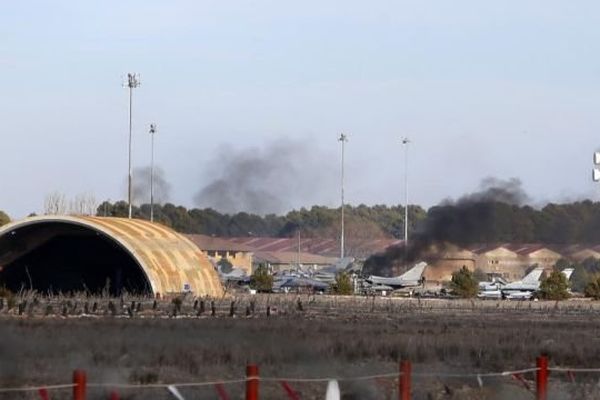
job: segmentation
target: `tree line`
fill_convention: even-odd
[[[413,237],[447,241],[459,244],[507,242],[511,243],[582,244],[600,244],[600,202],[584,201],[561,204],[548,204],[542,208],[514,205],[498,202],[483,202],[464,205],[449,204],[432,207],[426,210],[419,206],[409,205],[409,230]],[[221,213],[213,209],[188,208],[167,203],[163,205],[155,205],[155,220],[183,233],[195,233],[219,236],[258,236],[289,237],[294,235],[300,230],[305,237],[319,237],[338,238],[340,231],[340,208],[317,206],[291,211],[284,215],[271,214],[262,216],[243,212],[232,214]],[[361,205],[345,207],[346,225],[346,237],[351,238],[402,238],[404,230],[404,207],[400,205]],[[96,208],[96,216],[126,217],[129,211],[125,201],[110,202],[105,201]],[[134,218],[150,219],[150,205],[144,204],[133,209]],[[0,212],[0,224],[10,221],[5,213]]]
[[[473,203],[468,206],[450,204],[432,207],[427,211],[419,206],[409,206],[409,230],[415,238],[421,237],[461,244],[507,242],[511,243],[582,244],[600,244],[600,202],[584,201],[561,204],[548,204],[541,209],[498,202]],[[293,236],[299,229],[304,236],[324,237],[339,237],[340,208],[317,206],[291,211],[284,215],[271,214],[263,216],[242,212],[234,214],[224,214],[212,209],[187,208],[168,203],[163,205],[155,205],[155,220],[183,233],[196,233],[219,236],[262,236],[285,237]],[[400,205],[361,205],[345,207],[347,237],[403,238],[404,226],[404,207]],[[127,202],[120,201],[115,203],[104,202],[97,208],[97,215],[127,217]],[[134,208],[134,217],[149,219],[150,206],[145,204]]]
[[[252,236],[292,237],[300,230],[304,237],[319,237],[338,238],[340,231],[341,209],[318,206],[291,211],[284,215],[267,214],[263,216],[242,212],[231,214],[221,213],[211,208],[201,209],[195,208],[189,209],[166,202],[166,204],[154,206],[154,219],[180,232],[211,235],[227,237]],[[345,232],[348,237],[381,238],[402,237],[404,228],[404,206],[371,205],[345,206]],[[115,203],[105,202],[98,205],[97,216],[128,217],[128,204],[122,200]],[[416,229],[427,213],[420,206],[409,206],[409,220],[411,229]],[[137,218],[150,219],[150,205],[144,204],[138,207],[133,207],[133,216]]]

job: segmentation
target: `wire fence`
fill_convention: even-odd
[[[73,400],[85,400],[88,389],[103,389],[109,391],[109,400],[120,400],[119,392],[163,389],[175,400],[186,400],[180,389],[212,387],[220,400],[232,399],[227,389],[233,385],[245,385],[245,400],[259,400],[259,383],[268,384],[275,383],[281,387],[281,398],[296,400],[301,398],[298,391],[291,385],[314,383],[327,384],[326,399],[333,400],[340,399],[338,382],[373,381],[377,383],[386,382],[395,386],[399,400],[408,400],[412,398],[412,388],[413,380],[435,378],[451,378],[474,379],[481,388],[485,379],[509,377],[531,393],[539,400],[546,400],[548,395],[548,379],[550,373],[565,374],[570,382],[575,382],[576,374],[600,374],[600,368],[549,367],[547,356],[541,356],[537,358],[535,367],[492,372],[475,372],[455,373],[433,372],[412,372],[411,361],[402,361],[397,372],[349,376],[293,377],[259,376],[257,365],[248,365],[245,376],[233,379],[191,382],[153,383],[145,384],[107,383],[87,382],[86,371],[74,370],[72,382],[60,384],[13,387],[0,387],[0,393],[37,392],[41,400],[51,400],[50,392],[73,390]]]
[[[276,384],[282,388],[279,398],[300,399],[300,395],[293,385],[312,384],[326,384],[326,399],[335,400],[340,398],[339,382],[348,382],[372,381],[393,388],[399,400],[408,400],[412,398],[412,388],[413,380],[454,378],[465,379],[473,379],[479,387],[483,387],[485,381],[495,378],[510,378],[532,393],[539,400],[547,400],[549,373],[565,373],[572,383],[576,374],[600,373],[600,368],[581,368],[549,367],[547,356],[537,357],[536,367],[493,372],[470,372],[458,373],[430,372],[413,372],[410,361],[402,361],[397,372],[348,376],[292,377],[260,376],[257,365],[247,365],[246,375],[237,379],[211,380],[196,382],[182,382],[139,384],[87,382],[87,374],[81,370],[74,371],[72,382],[63,384],[13,387],[0,387],[0,393],[37,392],[42,400],[50,400],[50,393],[69,389],[73,391],[73,400],[86,400],[87,390],[102,389],[110,391],[109,400],[119,400],[119,392],[141,391],[163,389],[175,400],[186,400],[180,389],[211,387],[220,400],[228,400],[232,398],[227,390],[234,385],[244,385],[246,400],[259,400],[259,385]]]

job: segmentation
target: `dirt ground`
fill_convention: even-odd
[[[70,383],[73,369],[85,369],[89,382],[109,387],[89,387],[89,398],[106,398],[111,384],[152,384],[232,380],[243,379],[246,365],[253,362],[259,366],[261,377],[275,379],[261,383],[261,399],[287,399],[280,380],[284,379],[304,399],[323,399],[326,382],[295,382],[295,378],[342,378],[340,385],[346,399],[397,399],[397,382],[391,377],[380,379],[354,379],[358,377],[396,373],[400,359],[413,362],[413,392],[416,399],[532,399],[533,373],[495,377],[447,376],[458,374],[482,374],[535,367],[535,357],[543,353],[549,356],[551,366],[586,368],[600,367],[600,306],[592,302],[574,301],[560,303],[354,298],[301,295],[263,295],[213,300],[187,298],[180,301],[129,298],[117,299],[66,297],[49,299],[29,296],[2,301],[0,312],[0,387]],[[600,373],[572,374],[555,372],[551,375],[550,398],[563,399],[600,398],[597,384]],[[119,389],[122,399],[173,398],[165,388]],[[218,399],[214,384],[203,387],[178,387],[185,399]],[[244,382],[223,385],[232,399],[243,399]],[[27,394],[0,393],[0,398],[39,398],[35,392]],[[67,390],[52,392],[51,398],[69,398],[71,393]]]

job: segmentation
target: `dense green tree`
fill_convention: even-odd
[[[460,270],[452,273],[452,277],[451,279],[450,286],[452,293],[460,297],[467,298],[471,298],[476,296],[478,292],[478,283],[473,273],[464,265]]]
[[[417,206],[409,206],[409,230],[415,239],[446,241],[461,245],[476,243],[495,243],[502,242],[527,243],[536,242],[549,244],[600,243],[600,203],[587,201],[564,204],[549,204],[541,209],[492,201],[470,201],[432,207],[427,211]],[[223,214],[213,209],[191,209],[167,203],[163,205],[155,205],[154,213],[156,221],[182,232],[222,236],[255,236],[294,237],[299,229],[304,237],[339,237],[339,224],[341,217],[341,209],[316,206],[291,211],[285,215],[271,215],[261,216],[249,213]],[[362,204],[355,207],[350,205],[345,208],[348,232],[347,239],[354,237],[389,237],[402,238],[404,234],[404,207],[400,205],[391,206],[381,205],[369,206]],[[103,202],[97,209],[98,216],[128,217],[128,204],[122,200],[115,203]],[[149,219],[150,207],[146,204],[133,208],[133,217]],[[353,224],[360,228],[352,229]]]
[[[559,260],[556,265],[556,269],[562,270],[568,267],[574,268],[574,271],[570,279],[571,288],[573,292],[583,293],[590,280],[600,273],[600,260],[593,258],[589,258],[579,263],[572,263],[566,260]]]
[[[540,297],[547,300],[562,300],[566,299],[570,297],[569,288],[569,282],[566,277],[561,271],[555,270],[546,278],[541,281],[540,286]]]
[[[271,292],[273,287],[273,277],[268,271],[266,267],[261,264],[253,273],[250,278],[250,287],[260,292]]]
[[[4,212],[0,210],[0,226],[7,224],[10,222],[10,217]]]
[[[600,300],[600,275],[595,275],[588,281],[585,287],[584,292],[585,296],[591,298],[595,300]]]
[[[332,293],[339,295],[352,295],[354,292],[354,288],[351,277],[345,272],[341,272],[336,275],[335,281],[331,285],[331,289]]]

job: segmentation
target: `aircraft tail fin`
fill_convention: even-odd
[[[522,283],[525,284],[537,284],[541,276],[544,271],[544,267],[537,267],[534,269],[527,275],[522,279]]]
[[[565,276],[567,280],[569,280],[571,276],[574,271],[574,268],[565,268],[562,272]]]
[[[420,279],[426,266],[427,266],[427,263],[423,262],[419,262],[410,269],[403,274],[398,277],[399,278],[403,280],[412,281],[416,281]]]

